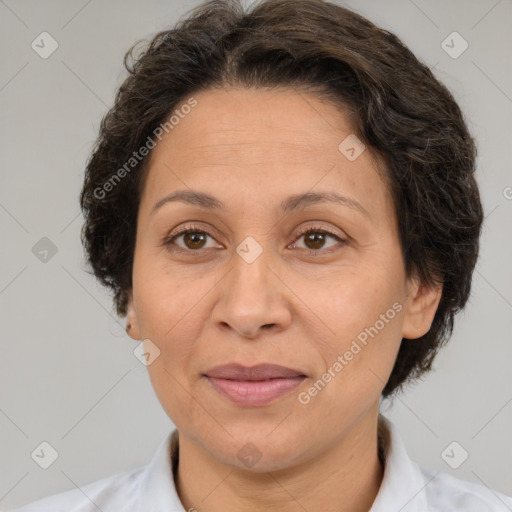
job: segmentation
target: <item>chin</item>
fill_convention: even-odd
[[[221,441],[219,446],[213,448],[217,453],[216,458],[231,466],[241,470],[247,470],[257,474],[285,469],[298,462],[298,452],[297,447],[302,444],[284,429],[280,432],[272,431],[275,426],[270,429],[263,429],[259,428],[249,429],[245,428],[240,436],[234,434],[229,443]]]

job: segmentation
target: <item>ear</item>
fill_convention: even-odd
[[[127,332],[130,337],[136,341],[140,341],[141,337],[139,325],[134,303],[132,289],[128,293],[128,300],[126,320],[127,322]],[[130,327],[128,330],[128,325]]]
[[[426,334],[429,330],[433,320],[442,295],[442,284],[426,285],[420,283],[418,278],[415,277],[408,280],[408,294],[405,307],[404,319],[402,329],[402,337],[409,339],[416,339]]]

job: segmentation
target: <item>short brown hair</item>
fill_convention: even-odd
[[[424,284],[443,283],[442,297],[429,332],[416,341],[403,340],[391,376],[383,391],[385,398],[405,382],[419,377],[430,368],[438,349],[452,334],[454,316],[465,304],[469,296],[472,274],[477,258],[483,213],[474,173],[476,148],[459,107],[451,94],[396,36],[350,10],[325,0],[265,0],[245,11],[239,0],[209,0],[193,10],[173,28],[158,33],[137,57],[132,56],[137,44],[126,53],[124,62],[129,74],[117,93],[114,105],[102,120],[99,136],[88,162],[80,202],[85,218],[82,237],[89,263],[98,279],[113,290],[117,314],[126,316],[128,296],[131,286],[138,206],[148,157],[140,160],[114,184],[112,177],[152,135],[177,105],[199,90],[227,84],[248,87],[310,87],[351,111],[356,134],[385,162],[386,176],[394,202],[406,272],[409,277],[414,272]],[[105,194],[105,185],[110,179],[111,185]]]

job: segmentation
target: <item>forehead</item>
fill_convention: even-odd
[[[164,135],[151,154],[143,197],[154,202],[175,189],[192,188],[207,189],[219,197],[229,197],[244,189],[244,195],[257,197],[286,196],[315,190],[316,185],[342,193],[348,191],[361,197],[371,197],[370,210],[380,206],[386,209],[386,186],[377,170],[376,160],[367,147],[363,146],[354,148],[363,152],[355,159],[351,160],[339,149],[345,140],[356,141],[348,109],[314,95],[291,89],[258,89],[224,88],[203,90],[193,95],[196,105],[180,118],[170,131]]]
[[[265,88],[213,88],[201,91],[194,97],[198,104],[183,121],[179,130],[173,130],[177,138],[186,138],[193,132],[194,136],[183,148],[184,152],[193,152],[198,149],[215,152],[243,153],[244,145],[253,142],[275,146],[282,144],[289,145],[292,151],[303,152],[323,152],[335,146],[341,134],[352,134],[354,130],[350,121],[348,109],[312,94],[288,88],[263,89]]]

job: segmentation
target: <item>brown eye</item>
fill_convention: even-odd
[[[210,235],[203,232],[196,232],[190,231],[182,234],[184,243],[188,248],[193,249],[198,249],[202,248],[205,242],[206,237]]]
[[[321,249],[325,242],[326,237],[326,233],[316,232],[310,232],[304,236],[304,241],[307,247],[313,249]]]
[[[164,243],[164,245],[169,246],[175,245],[179,250],[188,251],[198,251],[204,248],[208,248],[206,245],[208,237],[213,240],[213,237],[207,232],[196,229],[185,229],[178,233],[170,236]],[[178,240],[182,243],[177,243]]]
[[[304,239],[304,250],[313,255],[318,255],[333,252],[329,249],[333,246],[337,244],[332,244],[326,247],[326,242],[329,238],[342,245],[346,242],[338,236],[323,229],[316,229],[312,228],[302,233],[296,240]],[[293,246],[297,247],[297,241]]]

